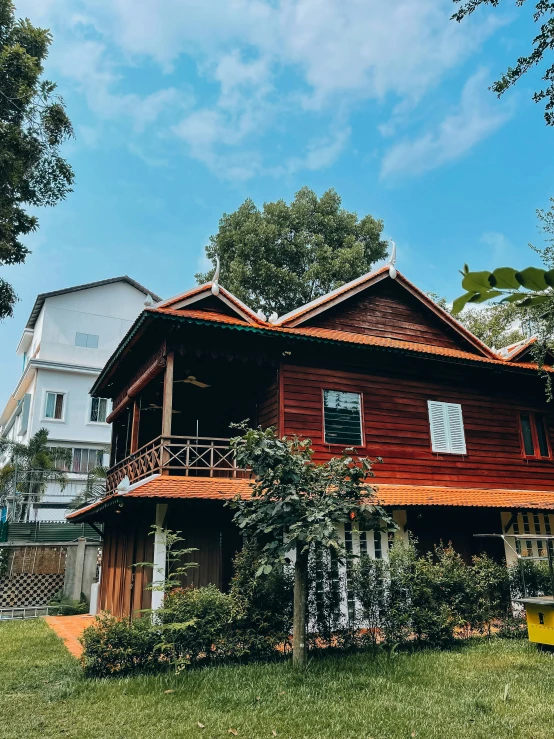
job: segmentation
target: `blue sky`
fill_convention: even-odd
[[[509,2],[496,11],[480,12],[462,25],[448,20],[455,6],[448,0],[109,0],[16,0],[18,14],[52,30],[54,40],[46,72],[58,83],[77,134],[65,151],[76,172],[75,190],[61,206],[40,212],[40,230],[27,241],[32,252],[25,265],[2,270],[21,296],[13,318],[0,325],[0,387],[4,398],[13,390],[21,365],[14,351],[37,293],[126,273],[165,298],[194,285],[194,273],[204,267],[203,248],[223,212],[233,212],[247,196],[259,203],[280,198],[288,200],[306,184],[320,193],[334,186],[347,208],[385,220],[385,235],[398,243],[398,267],[421,288],[453,299],[460,291],[458,270],[466,260],[473,269],[537,262],[526,244],[539,241],[534,209],[549,206],[553,160],[550,131],[542,120],[542,108],[530,100],[538,76],[530,76],[500,101],[487,88],[515,57],[524,52],[534,30],[528,14]]]

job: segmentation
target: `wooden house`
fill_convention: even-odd
[[[503,557],[500,540],[475,539],[474,533],[513,533],[550,534],[554,523],[554,463],[552,452],[554,417],[546,400],[544,382],[530,356],[531,341],[501,353],[489,348],[388,264],[276,320],[266,321],[214,281],[144,310],[110,359],[90,392],[96,397],[110,398],[113,404],[111,462],[105,498],[68,516],[71,521],[104,524],[104,544],[99,606],[121,616],[158,603],[159,594],[143,589],[152,573],[132,566],[141,561],[165,562],[163,541],[150,535],[153,523],[183,532],[187,545],[198,548],[191,580],[196,586],[212,582],[225,589],[230,580],[233,556],[242,543],[225,501],[237,494],[249,496],[248,472],[238,469],[228,446],[229,424],[248,418],[253,425],[275,426],[280,435],[300,435],[312,439],[316,460],[326,460],[352,445],[364,456],[384,458],[376,468],[379,501],[393,512],[400,536],[411,530],[424,548],[448,540],[467,558],[486,547],[494,556]],[[381,531],[362,536],[346,531],[352,550],[386,557],[390,538]],[[535,539],[529,539],[528,550],[543,545]]]

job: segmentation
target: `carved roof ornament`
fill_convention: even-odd
[[[391,240],[390,242],[392,246],[389,260],[387,264],[389,268],[389,276],[393,279],[397,278],[396,262],[397,256],[397,251],[395,242]]]
[[[215,296],[219,295],[220,288],[219,287],[220,265],[220,261],[218,256],[216,256],[216,267],[214,275],[212,279],[212,283],[211,290],[212,294]]]

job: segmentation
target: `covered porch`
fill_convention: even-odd
[[[114,410],[109,418],[113,423],[111,463],[107,479],[107,492],[112,494],[121,483],[132,485],[157,474],[181,477],[202,477],[238,479],[248,477],[248,473],[238,468],[228,441],[233,434],[231,424],[247,420],[252,425],[277,425],[277,369],[272,363],[235,354],[201,350],[188,351],[178,348],[161,352],[147,363],[140,373],[120,393],[114,402]]]

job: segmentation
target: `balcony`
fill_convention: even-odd
[[[137,450],[109,470],[106,488],[107,494],[113,493],[121,481],[127,476],[131,485],[154,474],[167,474],[172,476],[195,477],[246,478],[250,476],[249,472],[237,466],[233,451],[229,448],[229,439],[189,436],[159,436]]]

